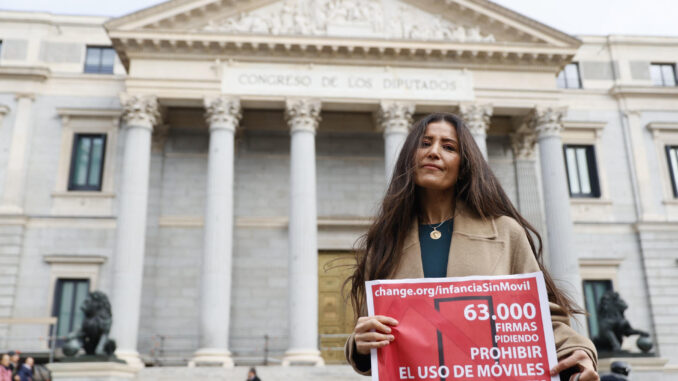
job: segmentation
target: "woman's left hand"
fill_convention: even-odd
[[[578,368],[579,371],[571,376],[569,381],[598,381],[600,380],[599,376],[594,367],[593,362],[586,352],[582,350],[576,350],[573,354],[560,361],[556,366],[551,369],[551,375],[554,376],[567,369],[574,367]]]

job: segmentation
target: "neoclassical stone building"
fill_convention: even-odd
[[[384,191],[396,157],[412,121],[429,112],[442,110],[462,114],[488,161],[517,207],[543,234],[548,265],[556,280],[593,314],[578,326],[583,334],[597,335],[594,304],[606,290],[615,289],[630,304],[626,316],[635,327],[652,333],[657,357],[634,360],[650,377],[676,377],[678,370],[678,315],[671,312],[678,299],[678,92],[675,67],[678,55],[678,37],[570,36],[486,0],[173,0],[116,19],[0,11],[0,317],[11,324],[0,325],[0,350],[11,347],[46,352],[49,326],[26,324],[31,319],[58,316],[53,332],[64,335],[79,321],[77,306],[89,289],[101,289],[111,296],[118,355],[135,364],[169,362],[234,364],[269,359],[287,364],[332,362],[341,357],[340,345],[352,327],[351,312],[340,292],[346,269],[355,240],[365,231]]]

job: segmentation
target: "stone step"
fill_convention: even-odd
[[[364,381],[369,378],[355,373],[349,365],[329,365],[320,367],[293,366],[289,367],[275,366],[256,366],[258,377],[263,381],[315,381],[319,380],[328,381]],[[136,381],[170,381],[203,380],[244,381],[246,380],[249,367],[237,366],[229,369],[216,367],[197,367],[193,368],[183,367],[148,367],[143,369],[137,374]]]

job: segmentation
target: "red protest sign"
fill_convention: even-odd
[[[385,347],[372,350],[372,381],[428,380],[511,381],[558,381],[557,377],[551,377],[548,372],[557,362],[546,289],[542,272],[503,276],[382,280],[368,281],[366,285],[369,316],[383,315],[395,318],[400,323],[392,330],[395,340]]]

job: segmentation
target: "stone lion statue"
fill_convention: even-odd
[[[69,336],[69,340],[63,349],[65,356],[74,356],[78,352],[80,348],[83,348],[87,355],[104,355],[111,356],[114,352],[116,348],[115,341],[108,338],[112,322],[111,306],[107,296],[102,291],[94,291],[89,294],[82,304],[81,309],[84,314],[84,318],[78,331],[72,332]]]
[[[637,334],[644,338],[649,337],[648,333],[644,331],[633,329],[628,321],[623,315],[628,306],[618,293],[613,291],[607,291],[601,298],[597,307],[599,323],[599,335],[592,340],[599,351],[606,351],[617,352],[621,351],[621,344],[625,336]]]

